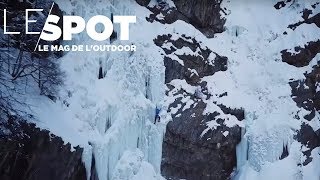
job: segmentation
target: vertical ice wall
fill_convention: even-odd
[[[135,33],[140,33],[143,28],[143,21],[137,17],[137,23],[130,25],[130,41],[114,41],[113,44],[136,45],[138,50],[134,52],[69,52],[63,57],[61,66],[66,73],[66,89],[61,91],[68,105],[67,111],[71,113],[82,126],[80,130],[86,134],[90,145],[86,146],[84,157],[89,178],[94,172],[90,172],[92,159],[95,158],[95,169],[100,180],[123,179],[131,179],[138,178],[140,171],[151,176],[147,179],[160,179],[161,150],[163,130],[161,126],[153,124],[156,106],[161,106],[161,100],[164,94],[164,68],[161,58],[154,55],[156,50],[153,45],[152,38],[144,39],[139,39],[140,36],[134,36]],[[78,15],[87,19],[98,14],[110,17],[112,12],[115,15],[135,15],[135,1],[100,1],[96,0],[90,1],[72,1],[68,2],[57,0],[61,8],[68,14]],[[102,45],[110,43],[109,39],[102,42],[92,41],[86,33],[75,36],[75,40],[64,44]],[[98,74],[100,63],[103,70],[103,78],[98,80]],[[120,30],[119,26],[115,26],[114,30],[119,36]],[[133,162],[135,158],[139,160]]]

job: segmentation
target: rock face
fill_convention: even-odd
[[[225,106],[209,100],[212,96],[228,96],[227,92],[218,95],[209,93],[206,82],[203,78],[214,74],[219,71],[227,71],[227,58],[216,53],[212,50],[203,46],[201,42],[197,42],[194,38],[188,37],[183,34],[166,34],[164,35],[159,35],[154,41],[157,46],[161,47],[164,52],[165,80],[168,88],[167,95],[172,101],[169,102],[168,113],[171,114],[172,121],[167,124],[167,129],[164,137],[161,170],[162,175],[168,179],[209,180],[228,180],[236,164],[236,145],[240,142],[241,136],[240,127],[237,125],[230,127],[226,125],[228,120],[225,115],[229,115],[234,117],[239,121],[244,120],[244,111],[241,109],[232,109]],[[220,7],[221,1],[210,1],[206,0],[194,1],[189,0],[185,1],[179,0],[174,0],[175,7],[171,7],[163,1],[155,6],[147,8],[153,13],[146,19],[151,22],[156,21],[169,24],[178,20],[182,20],[192,25],[208,37],[213,37],[215,33],[223,32],[225,20],[220,15],[221,8]],[[209,112],[204,112],[210,109],[210,104],[214,104],[217,109]],[[217,126],[208,128],[208,123],[213,123]]]
[[[316,116],[316,112],[320,113],[320,60],[312,66],[313,71],[304,73],[305,79],[292,80],[289,84],[291,86],[292,98],[296,103],[298,107],[302,108],[310,112],[310,113],[304,116],[304,119],[299,119],[302,123],[301,128],[295,137],[297,140],[307,147],[303,151],[304,155],[307,157],[303,163],[304,166],[309,164],[312,160],[311,153],[316,147],[320,147],[320,129],[315,129],[309,125],[309,121],[312,125],[312,122],[319,123],[315,121],[319,121]],[[312,61],[320,52],[320,39],[315,41],[311,41],[300,47],[293,47],[292,50],[296,53],[291,53],[286,49],[281,51],[282,57],[282,61],[287,63],[298,68],[308,66]],[[320,3],[316,3],[311,6],[311,9],[305,9],[301,13],[304,20],[293,24],[288,27],[294,30],[303,23],[310,24],[314,23],[318,27],[320,28],[319,23],[320,13],[316,14],[311,17],[310,16],[319,4]],[[287,4],[283,2],[280,2],[274,6],[279,10]]]
[[[0,180],[44,180],[42,179],[50,180],[86,180],[86,171],[81,159],[82,157],[82,149],[77,147],[75,149],[72,153],[70,144],[64,145],[62,139],[51,134],[47,131],[36,128],[34,124],[29,124],[12,116],[6,120],[2,119],[0,125]]]
[[[200,179],[209,180],[213,179],[218,180],[224,180],[228,179],[236,163],[236,146],[240,140],[240,126],[230,127],[226,126],[227,119],[221,118],[220,114],[228,114],[234,116],[240,121],[244,119],[244,112],[240,109],[231,109],[223,105],[212,102],[220,110],[207,113],[204,113],[206,108],[208,108],[208,100],[214,95],[209,93],[206,81],[202,80],[203,77],[210,76],[219,71],[223,71],[227,70],[227,58],[219,55],[206,47],[201,46],[201,42],[197,42],[194,38],[188,37],[182,34],[177,38],[173,38],[172,35],[160,35],[154,41],[156,45],[162,48],[165,53],[164,62],[166,69],[165,73],[166,77],[165,79],[168,89],[167,96],[174,101],[169,103],[168,112],[172,117],[172,121],[168,122],[163,144],[163,158],[161,166],[162,175],[169,179],[181,179],[196,180]],[[206,123],[213,122],[218,126],[215,128],[208,128]],[[226,96],[227,92],[217,96]],[[184,53],[180,53],[183,48],[185,49]],[[191,50],[188,54],[186,48]]]
[[[189,37],[182,36],[176,40],[172,40],[172,35],[168,34],[167,35],[157,36],[159,37],[155,40],[155,44],[161,47],[163,45],[172,43],[173,45],[170,49],[164,48],[163,49],[169,57],[165,55],[164,62],[166,69],[165,83],[168,83],[175,79],[185,79],[189,84],[193,85],[197,85],[202,77],[213,75],[215,72],[227,70],[227,58],[220,56],[216,53],[207,48],[202,48],[200,44],[196,40]],[[185,47],[190,48],[194,52],[200,49],[199,54],[194,55],[188,54],[180,54],[176,51]],[[171,59],[170,54],[176,56],[181,61],[179,62]],[[214,54],[215,58],[210,59],[210,53]],[[195,71],[189,71],[193,69]]]
[[[189,20],[190,25],[191,24],[202,32],[208,37],[213,37],[213,34],[223,32],[224,30],[223,26],[225,22],[225,19],[221,18],[220,12],[221,8],[220,6],[222,1],[220,0],[200,0],[196,1],[190,0],[173,0],[176,6],[178,11]]]
[[[227,71],[227,58],[219,55],[208,48],[203,46],[193,38],[178,34],[170,35],[159,35],[154,41],[156,45],[162,48],[165,53],[164,57],[165,73],[165,81],[168,87],[167,96],[173,101],[169,103],[168,113],[171,114],[172,122],[168,122],[163,144],[163,158],[161,166],[161,172],[163,176],[169,179],[208,180],[225,180],[229,178],[236,164],[236,145],[240,142],[241,134],[239,126],[228,127],[224,124],[228,120],[220,117],[223,114],[228,114],[234,116],[240,121],[244,119],[244,111],[241,109],[231,109],[221,104],[214,102],[209,102],[210,97],[216,96],[208,92],[207,82],[201,79],[210,76],[219,71]],[[188,1],[174,0],[176,8],[170,7],[165,3],[160,3],[153,7],[147,7],[153,12],[148,19],[150,22],[157,21],[161,23],[172,23],[178,20],[182,20],[192,25],[209,38],[214,36],[214,34],[222,32],[225,21],[220,15],[220,1],[209,1],[205,0],[195,1]],[[213,104],[220,110],[205,113],[209,103]],[[214,123],[218,126],[214,128],[208,128],[207,123]],[[227,96],[227,92],[217,96]],[[159,14],[164,15],[159,18]]]
[[[317,65],[313,66],[313,71],[305,74],[305,79],[300,80],[296,80],[289,83],[292,89],[292,99],[296,102],[297,106],[305,109],[311,113],[304,116],[304,119],[308,121],[318,121],[315,115],[317,111],[320,112],[320,64],[319,60]],[[303,163],[303,165],[307,165],[313,159],[309,156],[311,155],[311,151],[317,147],[320,147],[320,129],[314,129],[307,123],[303,122],[300,130],[295,138],[309,149],[303,151],[307,158]]]
[[[148,19],[150,22],[157,21],[161,23],[166,23],[170,24],[176,22],[174,21],[180,20],[184,21],[192,25],[200,31],[206,36],[210,38],[214,37],[214,34],[224,32],[224,25],[226,20],[221,16],[220,12],[225,13],[223,9],[220,8],[222,0],[196,0],[198,1],[190,0],[173,0],[175,7],[171,7],[164,1],[160,0],[158,5],[152,7],[148,6],[150,1],[144,0],[136,0],[140,5],[145,6],[151,11],[153,12]],[[162,14],[160,19],[158,15]]]
[[[294,66],[298,67],[302,67],[308,65],[313,58],[320,52],[320,40],[316,41],[311,41],[307,43],[304,47],[296,47],[294,48],[295,52],[299,52],[296,54],[292,54],[286,50],[281,51],[282,55],[282,60],[287,63]]]
[[[200,179],[209,180],[213,179],[220,180],[228,179],[236,163],[236,156],[235,149],[240,140],[240,127],[229,128],[225,126],[221,126],[215,130],[211,130],[203,136],[201,137],[202,132],[206,129],[205,123],[219,114],[211,114],[207,116],[203,116],[202,113],[206,105],[206,104],[200,101],[197,105],[182,113],[181,117],[175,117],[173,121],[168,123],[163,146],[162,174],[169,179],[181,179],[195,180]],[[230,134],[226,137],[221,133],[226,131]],[[222,123],[224,119],[218,119],[217,122]]]
[[[136,0],[137,3],[142,6],[147,6],[150,2],[150,0]]]

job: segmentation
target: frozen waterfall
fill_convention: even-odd
[[[122,53],[114,52],[110,53],[106,52],[94,52],[76,53],[70,52],[65,55],[62,60],[62,66],[67,75],[66,90],[65,94],[66,101],[70,104],[69,109],[82,125],[81,131],[87,131],[88,137],[89,145],[85,145],[83,156],[89,178],[91,173],[91,169],[96,169],[99,180],[123,179],[139,179],[139,171],[148,176],[147,179],[161,179],[160,172],[162,142],[164,126],[153,124],[155,115],[155,110],[156,106],[161,106],[161,101],[163,98],[165,89],[164,82],[164,69],[162,58],[153,56],[155,49],[151,37],[149,42],[139,39],[139,36],[131,36],[130,40],[124,44],[134,44],[145,51]],[[76,1],[66,2],[61,0],[57,2],[63,10],[69,14],[81,15],[85,19],[94,15],[98,14],[110,17],[112,12],[118,15],[124,15],[136,14],[133,10],[138,8],[129,8],[129,1],[123,2],[110,0],[105,2],[97,1]],[[81,34],[76,37],[73,43],[78,44],[98,44],[85,35]],[[136,28],[142,25],[138,21],[137,25],[130,25],[130,32],[133,34],[139,32]],[[104,76],[101,80],[97,78],[100,65],[102,66]],[[91,168],[92,157],[95,158],[95,168]],[[110,44],[108,40],[100,44]],[[119,44],[119,41],[115,40],[112,44]],[[115,31],[119,31],[119,27],[115,26]],[[134,1],[132,4],[137,6]]]

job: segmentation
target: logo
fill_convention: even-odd
[[[120,45],[117,46],[113,45],[107,45],[103,46],[99,45],[59,45],[50,45],[52,46],[46,45],[38,46],[40,40],[49,41],[55,41],[61,38],[65,41],[71,41],[74,35],[81,33],[85,30],[90,38],[96,41],[104,41],[110,38],[114,30],[114,24],[120,24],[120,35],[119,39],[123,41],[129,40],[130,23],[136,23],[136,16],[113,16],[113,22],[106,16],[101,15],[97,15],[92,17],[86,22],[83,17],[77,16],[63,16],[62,19],[63,24],[62,29],[57,25],[61,18],[59,16],[51,14],[52,9],[55,3],[53,3],[49,12],[48,16],[41,32],[29,32],[29,25],[38,21],[36,20],[29,19],[29,12],[40,12],[44,9],[25,9],[25,33],[27,34],[40,35],[34,51],[49,51],[49,49],[52,51],[135,51],[136,47],[133,45],[128,45],[124,46]],[[4,9],[4,34],[19,34],[22,32],[7,32],[7,11],[8,10]],[[96,32],[96,26],[101,23],[104,27],[104,30],[100,32]]]

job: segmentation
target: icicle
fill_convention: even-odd
[[[150,84],[150,76],[149,72],[147,76],[146,74],[145,83],[145,97],[150,100],[152,101],[151,89]]]
[[[82,155],[82,160],[85,166],[87,175],[87,179],[89,180],[91,176],[91,172],[92,158],[92,154],[93,154],[92,150],[92,146],[91,145],[87,145],[89,146],[84,147]]]
[[[247,160],[248,162],[248,152],[249,146],[248,148],[249,142],[248,144],[248,139],[245,137],[246,129],[247,128],[243,127],[241,129],[241,140],[239,144],[238,144],[236,148],[237,164],[236,171],[230,176],[232,176],[231,179],[234,180],[246,180],[245,177],[246,169],[248,165]]]
[[[116,39],[117,41],[117,33],[114,29],[113,31],[110,38],[110,44],[112,44]],[[113,13],[111,13],[111,20],[113,23]]]
[[[99,68],[98,79],[103,79],[104,76],[103,75],[102,62],[103,61],[99,61]]]
[[[248,141],[246,137],[245,136],[246,130],[243,126],[241,129],[241,140],[239,144],[238,144],[236,148],[237,162],[237,170],[240,170],[243,165],[245,164],[248,159]]]
[[[279,159],[281,160],[285,158],[289,155],[288,147],[289,146],[284,144],[283,147],[283,151]]]

